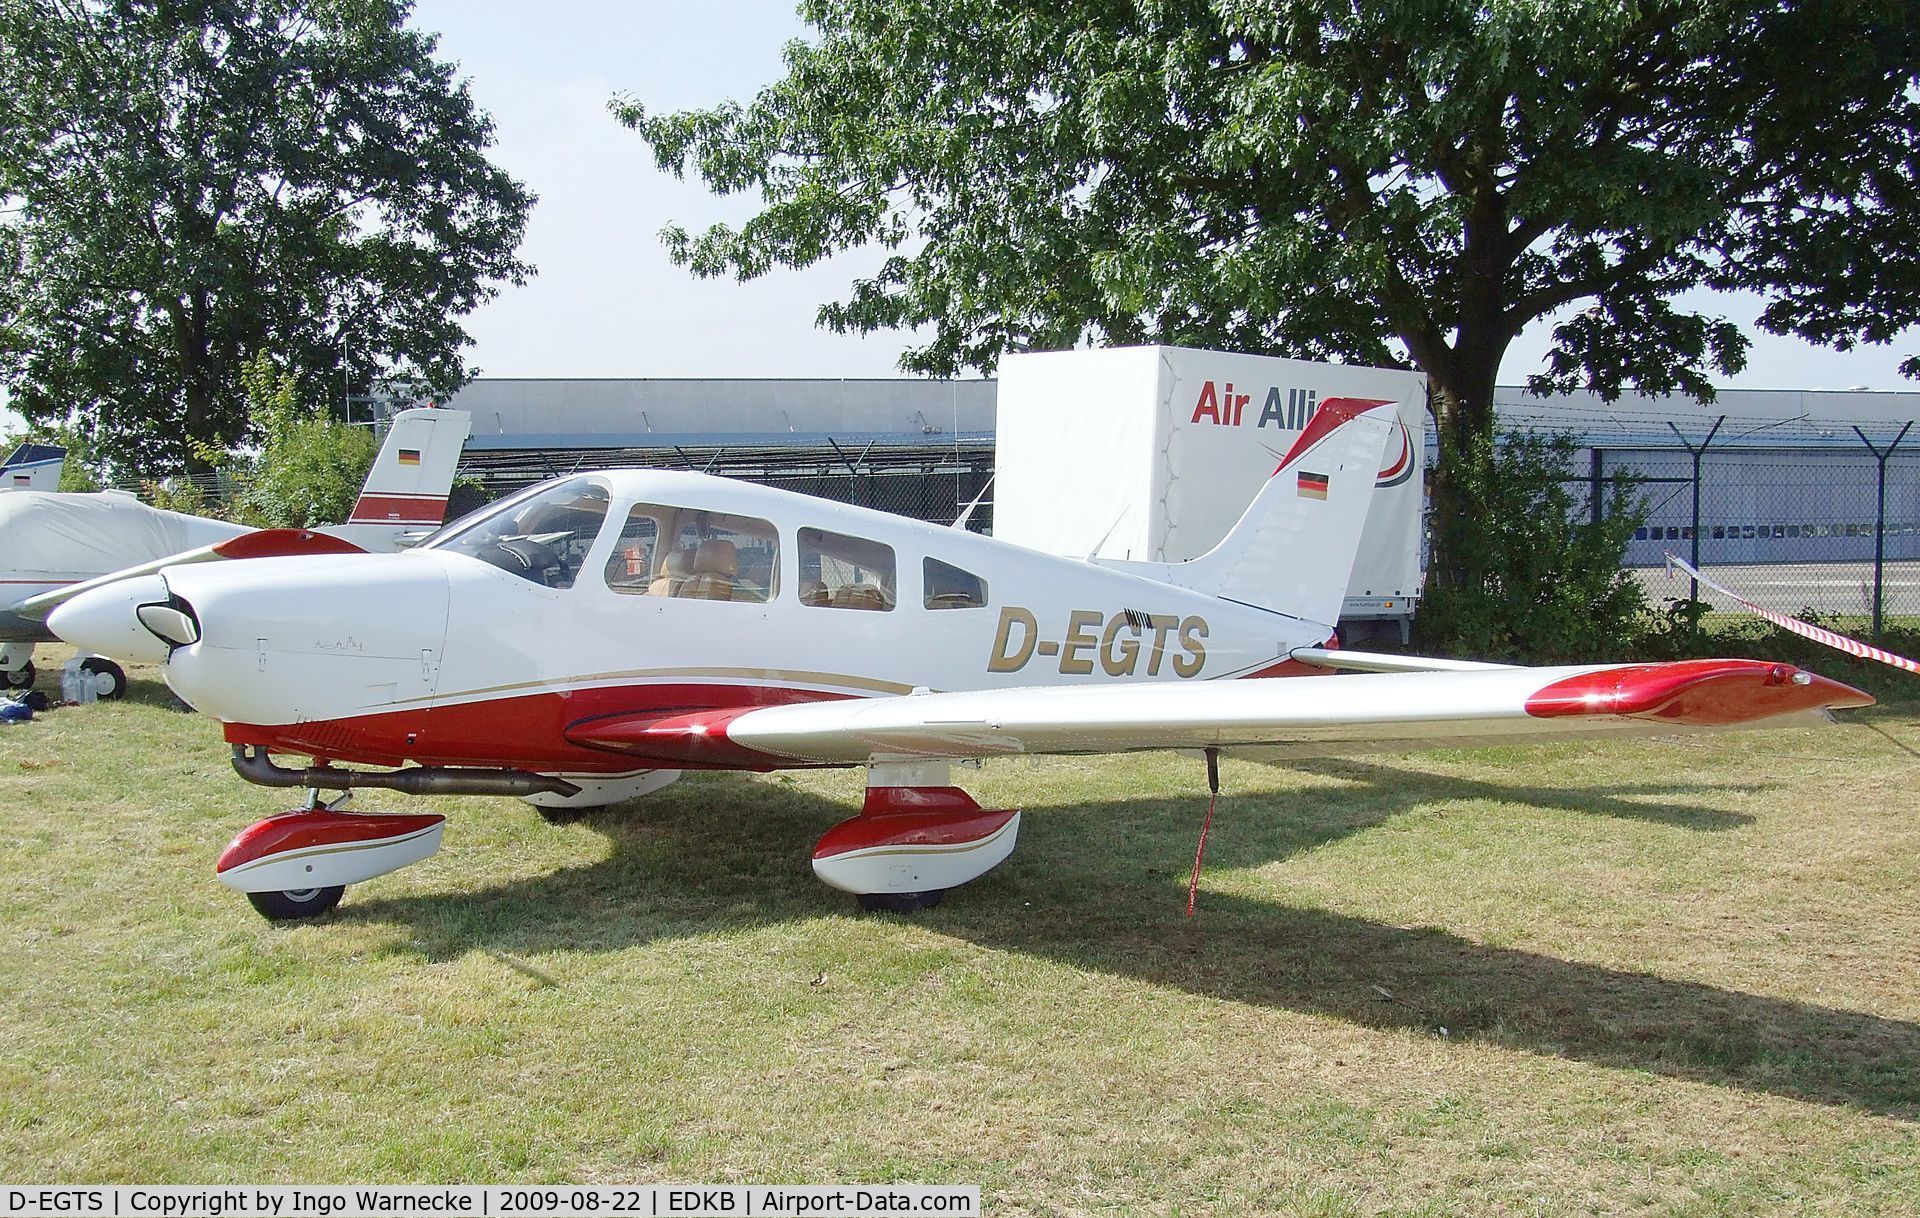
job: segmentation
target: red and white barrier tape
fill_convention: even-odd
[[[1727,588],[1703,574],[1686,561],[1669,552],[1664,555],[1670,569],[1677,567],[1694,579],[1727,597],[1751,612],[1790,632],[1858,657],[1870,659],[1920,675],[1920,664],[1913,660],[1781,613],[1764,608]]]

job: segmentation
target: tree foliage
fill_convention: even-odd
[[[239,497],[237,519],[263,527],[306,527],[348,520],[377,452],[370,430],[336,420],[301,401],[296,378],[263,353],[243,367],[242,378],[264,441],[257,457],[231,459],[241,467],[244,489]]]
[[[516,258],[532,196],[485,158],[492,127],[426,35],[404,28],[405,0],[0,0],[0,383],[30,421],[81,419],[119,464],[148,471],[203,467],[194,446],[231,447],[249,431],[241,369],[256,352],[275,351],[314,401],[321,386],[366,388],[376,376],[409,376],[444,394],[467,378],[459,318],[530,269]]]
[[[1691,287],[1749,288],[1768,296],[1764,325],[1826,342],[1883,341],[1920,316],[1920,6],[1904,0],[805,0],[814,38],[787,47],[785,76],[748,103],[657,115],[632,97],[614,103],[667,171],[694,171],[719,193],[758,192],[764,207],[741,225],[665,232],[671,254],[698,274],[749,277],[872,243],[892,253],[819,318],[835,331],[927,327],[902,364],[931,374],[990,368],[1009,349],[1162,342],[1356,362],[1415,365],[1428,374],[1443,456],[1433,488],[1443,518],[1487,519],[1464,475],[1491,443],[1494,381],[1509,345],[1527,323],[1572,307],[1535,387],[1712,394],[1711,376],[1741,369],[1749,341],[1736,325],[1675,303]],[[1471,579],[1457,550],[1440,554],[1439,581]]]
[[[1436,544],[1452,548],[1461,575],[1436,587],[1422,608],[1417,626],[1421,646],[1447,653],[1508,661],[1546,663],[1626,657],[1646,629],[1647,608],[1637,580],[1620,562],[1633,531],[1645,520],[1630,480],[1620,476],[1580,494],[1567,477],[1576,449],[1572,437],[1518,433],[1497,444],[1474,443],[1456,455],[1456,481],[1486,512],[1484,519],[1435,520]],[[1598,492],[1604,500],[1596,519],[1586,495]]]

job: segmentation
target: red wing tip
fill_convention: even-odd
[[[1814,709],[1846,709],[1872,705],[1876,699],[1853,687],[1789,665],[1749,659],[1714,659],[1616,666],[1561,679],[1547,685],[1528,698],[1524,708],[1529,715],[1542,718],[1584,715],[1616,715],[1684,725],[1721,726],[1753,722]]]
[[[215,545],[213,550],[225,559],[240,559],[359,553],[366,553],[361,547],[338,537],[306,529],[277,528],[258,530],[240,535]]]

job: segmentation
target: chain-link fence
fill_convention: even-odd
[[[1644,520],[1632,536],[1625,558],[1655,606],[1670,598],[1696,598],[1721,611],[1737,608],[1724,595],[1667,569],[1666,554],[1673,553],[1759,604],[1790,613],[1810,611],[1874,633],[1898,618],[1920,623],[1920,433],[1908,435],[1908,425],[1809,419],[1749,420],[1695,414],[1651,428],[1643,418],[1626,427],[1618,417],[1578,419],[1504,411],[1506,425],[1567,432],[1580,437],[1580,475],[1589,511],[1608,511],[1612,479],[1622,473],[1633,479]]]
[[[1645,521],[1633,535],[1624,561],[1641,578],[1651,603],[1693,595],[1718,609],[1733,609],[1717,592],[1668,575],[1664,556],[1672,551],[1761,604],[1788,612],[1811,610],[1875,632],[1888,622],[1920,625],[1920,427],[1816,418],[1746,419],[1683,407],[1577,413],[1520,400],[1499,404],[1503,427],[1571,434],[1581,446],[1569,480],[1585,484],[1589,510],[1606,511],[1615,474],[1634,478]],[[622,467],[671,468],[729,476],[942,524],[966,515],[970,529],[992,530],[993,435],[972,433],[929,445],[830,440],[822,447],[731,446],[562,450],[467,450],[451,510],[457,514],[542,479],[586,470]],[[232,488],[212,482],[198,489],[211,508]]]
[[[968,528],[990,532],[992,521],[991,483],[995,453],[991,436],[957,437],[940,446],[830,442],[824,447],[773,448],[762,446],[735,446],[573,450],[536,453],[523,450],[493,452],[468,450],[458,471],[463,482],[480,490],[482,503],[546,478],[596,469],[645,468],[687,470],[735,478],[947,525],[967,514]],[[455,510],[470,510],[456,496]]]

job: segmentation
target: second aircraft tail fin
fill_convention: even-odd
[[[470,415],[467,411],[435,408],[411,408],[394,414],[381,449],[368,474],[364,489],[347,523],[356,542],[373,543],[369,548],[397,548],[401,535],[438,528],[443,522],[456,467],[470,430]],[[378,534],[392,533],[387,545],[380,546]]]

